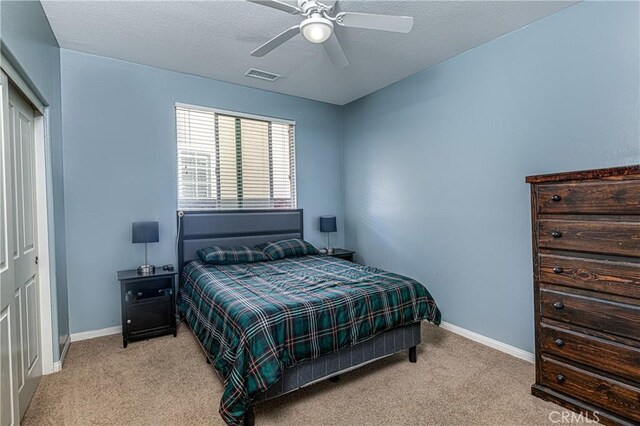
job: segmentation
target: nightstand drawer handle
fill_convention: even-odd
[[[566,380],[565,376],[561,374],[558,374],[556,377],[557,381],[559,384],[563,384]]]
[[[561,347],[563,347],[565,344],[564,340],[560,338],[557,338],[555,341],[556,346]]]
[[[143,293],[141,292],[137,292],[137,296],[140,297],[142,297]]]
[[[553,202],[558,202],[562,200],[562,197],[560,195],[554,194],[551,198]]]
[[[552,231],[551,234],[553,238],[559,238],[563,236],[562,232],[558,231]]]
[[[555,274],[559,274],[563,273],[563,268],[561,267],[554,267],[553,271]]]
[[[127,324],[131,324],[131,320],[129,319],[125,322],[127,322]]]
[[[564,304],[560,301],[558,301],[554,303],[553,306],[556,310],[562,310],[564,308]]]

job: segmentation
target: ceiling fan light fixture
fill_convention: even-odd
[[[333,32],[333,24],[330,20],[323,17],[320,13],[315,13],[303,21],[300,26],[300,29],[304,37],[309,41],[317,44],[325,42],[330,37]]]

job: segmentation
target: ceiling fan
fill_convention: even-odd
[[[248,1],[289,13],[295,15],[300,15],[305,18],[301,23],[286,30],[253,51],[251,55],[257,57],[262,57],[290,39],[300,33],[309,41],[316,44],[324,43],[324,47],[330,59],[335,67],[342,68],[349,64],[345,54],[334,32],[334,25],[336,24],[343,27],[369,29],[405,33],[411,32],[414,18],[406,16],[398,16],[348,12],[341,12],[332,17],[335,5],[329,6],[315,0],[298,0],[298,5],[296,6],[276,0],[248,0]]]

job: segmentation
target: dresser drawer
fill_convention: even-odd
[[[548,387],[586,402],[602,407],[608,411],[636,421],[640,421],[640,389],[612,379],[572,366],[543,357],[542,362],[542,370],[541,384]]]
[[[540,346],[543,353],[550,354],[593,367],[640,383],[640,349],[600,338],[553,326],[541,324]]]
[[[538,212],[543,213],[567,213],[590,214],[623,214],[636,215],[640,214],[640,180],[627,180],[625,181],[609,181],[570,183],[547,184],[538,186]]]
[[[539,247],[560,250],[568,250],[636,257],[640,257],[640,222],[625,222],[578,220],[557,220],[541,219],[539,223],[539,230],[538,241]]]
[[[570,324],[578,325],[616,335],[640,340],[640,306],[609,301],[592,297],[546,289],[542,284],[540,292],[540,312],[541,316]]]
[[[542,254],[540,258],[540,281],[548,283],[568,286],[576,288],[598,291],[630,297],[640,298],[640,263],[620,262],[590,259]]]

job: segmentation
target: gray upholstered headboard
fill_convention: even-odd
[[[303,238],[303,209],[287,210],[274,209],[272,210],[192,211],[178,212],[178,268],[181,277],[182,269],[187,262],[198,258],[197,251],[202,248],[213,246],[252,246],[266,242],[290,238]]]

